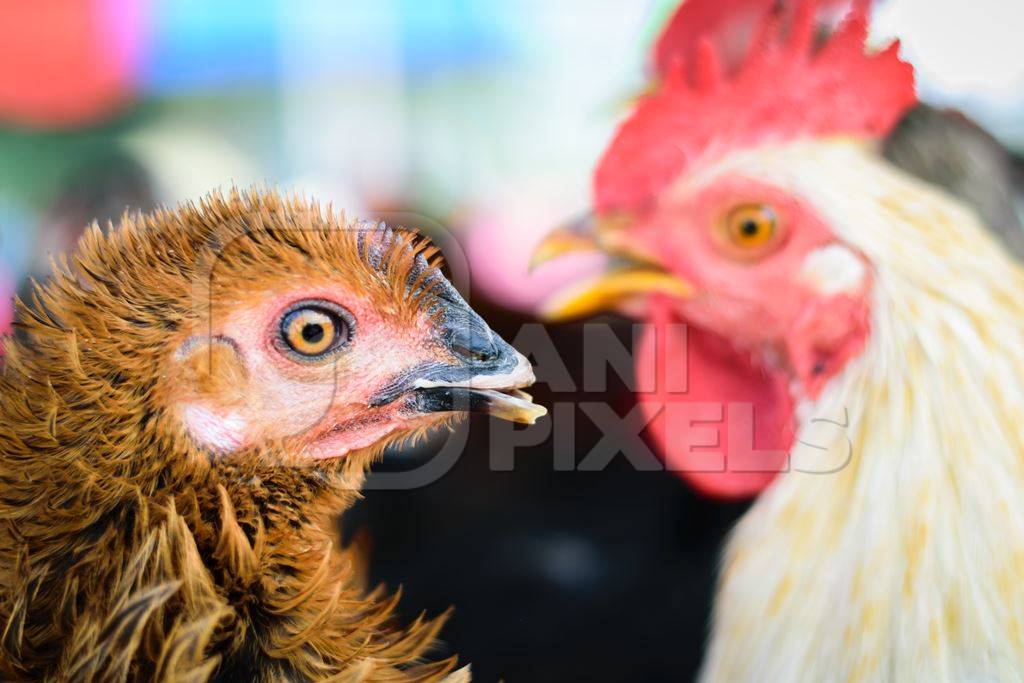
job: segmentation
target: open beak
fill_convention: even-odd
[[[435,412],[479,412],[486,413],[498,418],[521,424],[534,424],[538,418],[547,413],[547,409],[532,402],[532,396],[519,389],[495,390],[460,387],[441,386],[415,390],[414,394],[417,411],[422,413]]]
[[[547,408],[533,403],[532,396],[521,389],[534,383],[535,379],[532,367],[524,356],[507,347],[507,351],[514,355],[515,366],[509,371],[492,374],[476,374],[463,380],[421,378],[414,381],[411,394],[414,409],[420,413],[443,412],[473,412],[486,413],[498,418],[522,424],[534,424],[539,417],[547,414]]]
[[[655,294],[661,294],[676,298],[689,298],[694,292],[693,285],[653,264],[651,260],[616,245],[613,237],[620,226],[588,216],[555,229],[536,248],[531,259],[531,269],[565,254],[583,251],[599,251],[613,257],[607,270],[599,275],[577,283],[551,296],[541,307],[540,314],[547,321],[558,321],[584,317],[602,311],[613,310],[633,301]]]

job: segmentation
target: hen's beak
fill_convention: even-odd
[[[442,412],[481,412],[490,414],[498,418],[522,424],[534,424],[538,418],[547,413],[547,409],[532,402],[532,396],[519,389],[491,390],[466,387],[439,386],[429,388],[417,389],[414,393],[416,408],[419,413]]]
[[[624,245],[618,246],[614,237],[621,225],[616,222],[600,221],[588,216],[557,228],[538,245],[531,258],[531,268],[568,253],[584,251],[599,251],[613,257],[607,270],[599,275],[575,284],[551,296],[541,307],[540,314],[545,320],[556,321],[584,317],[602,311],[613,310],[630,301],[654,294],[662,294],[677,298],[689,298],[695,290],[690,283],[654,265],[650,259],[632,252]]]
[[[534,383],[535,377],[528,360],[501,340],[494,338],[489,346],[502,355],[496,358],[496,362],[480,362],[474,369],[474,374],[464,378],[462,373],[452,374],[450,367],[413,380],[411,394],[415,410],[420,413],[441,412],[479,412],[491,414],[495,417],[523,424],[534,424],[538,418],[547,413],[547,409],[532,402],[532,396],[521,389]],[[510,360],[513,364],[510,370],[503,370]]]
[[[380,406],[402,400],[406,409],[414,413],[438,413],[481,412],[518,423],[531,424],[547,413],[547,409],[532,402],[532,397],[522,390],[535,382],[534,372],[527,358],[489,329],[484,322],[452,289],[447,295],[446,308],[434,339],[442,347],[445,360],[431,361],[407,370],[370,399],[370,406]]]

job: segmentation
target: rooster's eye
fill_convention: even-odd
[[[281,339],[289,350],[304,358],[313,359],[322,357],[339,348],[347,342],[350,334],[350,328],[345,315],[337,308],[326,303],[299,303],[284,315],[280,324]]]
[[[777,224],[775,214],[769,206],[758,204],[749,204],[736,207],[727,214],[719,232],[722,244],[740,256],[750,257],[762,254],[767,247],[774,242],[777,234]]]

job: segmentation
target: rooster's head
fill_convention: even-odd
[[[715,2],[687,1],[667,28],[655,52],[656,82],[619,129],[593,176],[593,214],[549,237],[536,254],[539,261],[571,249],[596,248],[609,254],[609,271],[553,297],[546,311],[551,318],[574,316],[609,307],[644,317],[659,330],[642,340],[638,363],[642,373],[657,365],[659,389],[647,404],[656,410],[687,403],[698,410],[687,418],[660,415],[651,426],[670,464],[705,492],[732,497],[757,492],[772,479],[794,438],[794,408],[817,395],[861,351],[870,332],[873,291],[891,250],[916,241],[936,239],[928,217],[910,215],[906,198],[928,190],[884,161],[877,144],[916,102],[913,70],[898,58],[896,44],[874,53],[864,49],[868,23],[866,3],[857,2],[835,27],[827,30],[822,3]],[[680,418],[695,422],[724,421],[720,445],[732,456],[724,471],[706,462],[689,438],[671,438],[667,432]],[[655,350],[663,343],[669,359],[687,358],[690,363],[660,362]],[[751,415],[729,406],[754,406]],[[748,49],[736,57],[737,39]],[[671,384],[686,391],[669,395]],[[720,408],[701,412],[710,401]]]

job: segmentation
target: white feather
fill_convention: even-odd
[[[839,244],[830,244],[811,251],[805,258],[799,276],[801,280],[824,296],[831,296],[843,293],[854,294],[861,291],[865,278],[866,270],[862,261],[846,246]]]
[[[873,281],[872,333],[864,351],[803,411],[798,441],[830,439],[835,449],[850,441],[853,453],[847,466],[833,474],[786,472],[765,492],[737,527],[726,550],[703,681],[1024,681],[1024,306],[1024,274],[967,209],[944,194],[892,168],[862,145],[832,140],[740,154],[713,172],[739,171],[794,191],[821,212],[840,240],[868,259]],[[815,417],[845,413],[850,427],[823,431],[811,424]],[[856,280],[846,275],[821,281],[826,288]],[[792,458],[811,457],[798,442]],[[815,273],[825,258],[821,254],[809,268]]]

